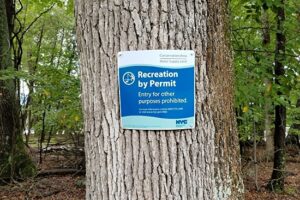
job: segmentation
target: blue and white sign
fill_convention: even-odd
[[[150,50],[146,51],[129,51],[119,52],[118,57],[119,82],[120,96],[121,120],[122,128],[127,129],[156,130],[193,129],[195,125],[195,74],[194,70],[195,62],[195,55],[194,51],[186,50]]]

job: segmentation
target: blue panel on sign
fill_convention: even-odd
[[[195,120],[195,111],[194,107],[195,101],[195,80],[194,69],[195,57],[193,51],[169,50],[151,50],[149,51],[134,51],[120,52],[118,57],[120,97],[121,115],[121,120],[122,128],[127,129],[159,130],[186,129],[194,128]]]

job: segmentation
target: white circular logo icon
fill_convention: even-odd
[[[127,85],[132,85],[135,81],[135,77],[133,73],[131,72],[126,72],[123,76],[122,78],[124,83]]]

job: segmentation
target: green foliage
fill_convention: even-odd
[[[20,118],[24,129],[34,129],[37,135],[43,134],[43,140],[48,135],[58,132],[75,133],[80,133],[82,128],[82,116],[80,98],[80,92],[79,69],[78,58],[76,50],[73,9],[73,1],[66,1],[54,0],[48,1],[32,0],[18,1],[16,6],[19,10],[15,22],[15,33],[12,52],[15,56],[14,69],[12,67],[0,71],[0,81],[14,80],[16,83],[20,82],[20,90],[16,93],[20,95],[20,102],[22,110]],[[35,167],[26,152],[20,151],[25,148],[21,137],[16,146],[17,152],[10,152],[0,158],[0,177],[25,177],[34,175],[36,171]],[[20,64],[16,63],[20,58]]]
[[[288,120],[289,120],[288,123],[291,124],[291,128],[289,129],[289,133],[292,134],[296,135],[300,135],[300,96],[300,76],[297,81],[296,87],[290,92],[291,105],[288,110],[288,115],[290,116]]]
[[[295,116],[298,115],[296,110],[295,103],[300,97],[299,79],[300,69],[299,57],[300,53],[300,39],[299,34],[300,28],[299,11],[300,5],[299,1],[295,0],[288,1],[285,6],[286,14],[284,29],[287,40],[286,45],[286,53],[284,54],[285,76],[280,78],[278,85],[274,81],[274,62],[277,27],[275,18],[277,9],[280,5],[280,0],[257,0],[243,1],[233,0],[231,3],[231,16],[232,44],[234,51],[235,79],[235,103],[237,112],[238,122],[241,138],[249,138],[253,132],[253,122],[257,123],[260,133],[264,130],[264,120],[267,111],[271,117],[275,105],[285,105],[288,110],[287,126],[291,126],[295,122]],[[266,110],[264,106],[269,103],[271,107]],[[277,95],[280,90],[281,95]]]
[[[86,187],[86,182],[85,177],[84,179],[80,179],[76,180],[75,185],[77,186],[75,187],[82,188]]]
[[[35,133],[40,134],[44,129],[44,133],[65,131],[69,133],[75,132],[80,132],[82,128],[82,116],[80,98],[80,87],[78,58],[76,50],[75,33],[75,27],[73,12],[73,1],[61,0],[42,1],[38,0],[28,0],[22,1],[22,5],[17,5],[20,9],[23,5],[23,8],[17,17],[21,23],[17,25],[16,29],[30,27],[24,35],[22,46],[22,56],[20,69],[17,72],[12,70],[3,72],[0,76],[0,80],[14,77],[21,80],[23,87],[25,84],[25,94],[21,94],[22,113],[26,113],[31,112],[30,120],[26,115],[27,123],[25,127],[35,130]],[[31,127],[27,126],[31,123]]]

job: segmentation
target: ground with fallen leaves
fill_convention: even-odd
[[[66,175],[53,175],[33,178],[20,182],[16,182],[10,183],[4,186],[0,186],[0,200],[55,200],[78,200],[85,199],[85,184],[84,176],[80,176],[73,174]],[[257,162],[257,173],[258,171],[257,182],[258,190],[256,189],[255,178],[255,166],[253,162],[244,160],[242,169],[245,187],[245,200],[300,200],[300,155],[288,157],[286,164],[286,168],[285,191],[282,193],[276,193],[270,192],[265,188],[271,175],[273,162]],[[42,168],[50,168],[53,163],[53,159],[46,159],[41,167]],[[64,159],[60,159],[61,165]],[[56,163],[58,163],[56,158]]]
[[[11,183],[5,186],[0,186],[0,199],[3,200],[41,200],[39,199],[48,200],[52,200],[56,199],[63,200],[67,200],[72,199],[77,200],[85,198],[85,190],[83,182],[84,177],[68,175],[69,176],[54,176],[31,179],[29,179],[23,182],[19,182]]]
[[[257,165],[258,172],[257,185],[259,187],[256,187],[255,180],[255,168],[254,164],[250,164],[243,169],[244,180],[245,190],[245,199],[248,200],[300,200],[300,154],[296,157],[289,157],[286,162],[285,191],[281,193],[277,193],[268,191],[266,187],[271,176],[272,172],[273,162],[259,162]]]

